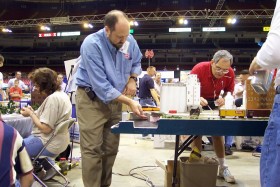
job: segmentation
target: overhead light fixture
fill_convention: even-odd
[[[188,20],[183,18],[180,18],[178,22],[180,23],[178,24],[182,24],[187,25],[188,24]]]
[[[228,18],[227,21],[228,24],[235,24],[237,20],[235,19],[237,18]]]
[[[13,31],[11,30],[6,28],[2,28],[2,32],[7,33],[11,33]]]
[[[51,30],[50,27],[46,26],[42,26],[39,28],[43,31],[50,31]]]
[[[131,26],[139,26],[139,23],[137,21],[133,20],[132,20],[129,22]]]
[[[89,23],[84,23],[83,26],[85,28],[91,28],[89,29],[93,28],[93,25]]]

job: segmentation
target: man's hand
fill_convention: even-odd
[[[253,75],[255,71],[262,68],[261,66],[257,64],[257,58],[255,57],[251,63],[249,68],[249,72],[252,76]]]
[[[127,83],[125,88],[122,94],[127,95],[135,96],[136,94],[136,89],[137,91],[136,84],[135,80],[130,78],[128,81],[128,83]]]
[[[215,104],[218,106],[222,106],[226,103],[225,102],[224,98],[220,97],[216,100],[215,99]]]
[[[136,101],[132,100],[131,101],[129,104],[129,106],[133,113],[137,115],[138,116],[143,119],[147,119],[147,116],[144,115],[141,105]]]
[[[116,99],[116,100],[129,106],[132,112],[136,115],[140,117],[140,118],[147,119],[147,116],[144,115],[141,105],[136,101],[122,94],[117,98]]]
[[[203,106],[207,106],[208,104],[207,100],[202,97],[200,97],[200,105]]]

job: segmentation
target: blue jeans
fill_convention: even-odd
[[[146,99],[140,99],[140,105],[143,106],[149,105],[152,106],[156,106],[156,105],[152,98],[148,98]]]
[[[261,186],[264,187],[279,187],[280,185],[280,179],[279,175],[280,171],[280,94],[276,94],[278,95],[275,95],[274,102],[268,125],[265,131],[263,143],[261,153],[260,168],[260,172]]]
[[[227,147],[231,147],[233,142],[233,136],[225,136],[225,146]]]
[[[24,138],[24,140],[25,146],[28,153],[31,158],[37,156],[40,151],[44,146],[41,139],[32,135],[28,136],[30,137]],[[46,149],[42,152],[42,154],[40,155],[45,156],[52,157],[56,157],[57,155],[50,152]],[[47,170],[51,168],[48,164],[43,162],[44,163],[42,163],[45,170]],[[48,157],[48,161],[53,165],[55,164],[54,160],[49,158]]]

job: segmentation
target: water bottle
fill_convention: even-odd
[[[227,95],[225,97],[225,109],[233,109],[234,98],[231,94],[231,92],[227,92]]]

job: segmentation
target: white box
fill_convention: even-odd
[[[170,148],[166,145],[174,142],[175,144],[175,137],[177,136],[173,135],[154,135],[154,148]]]

